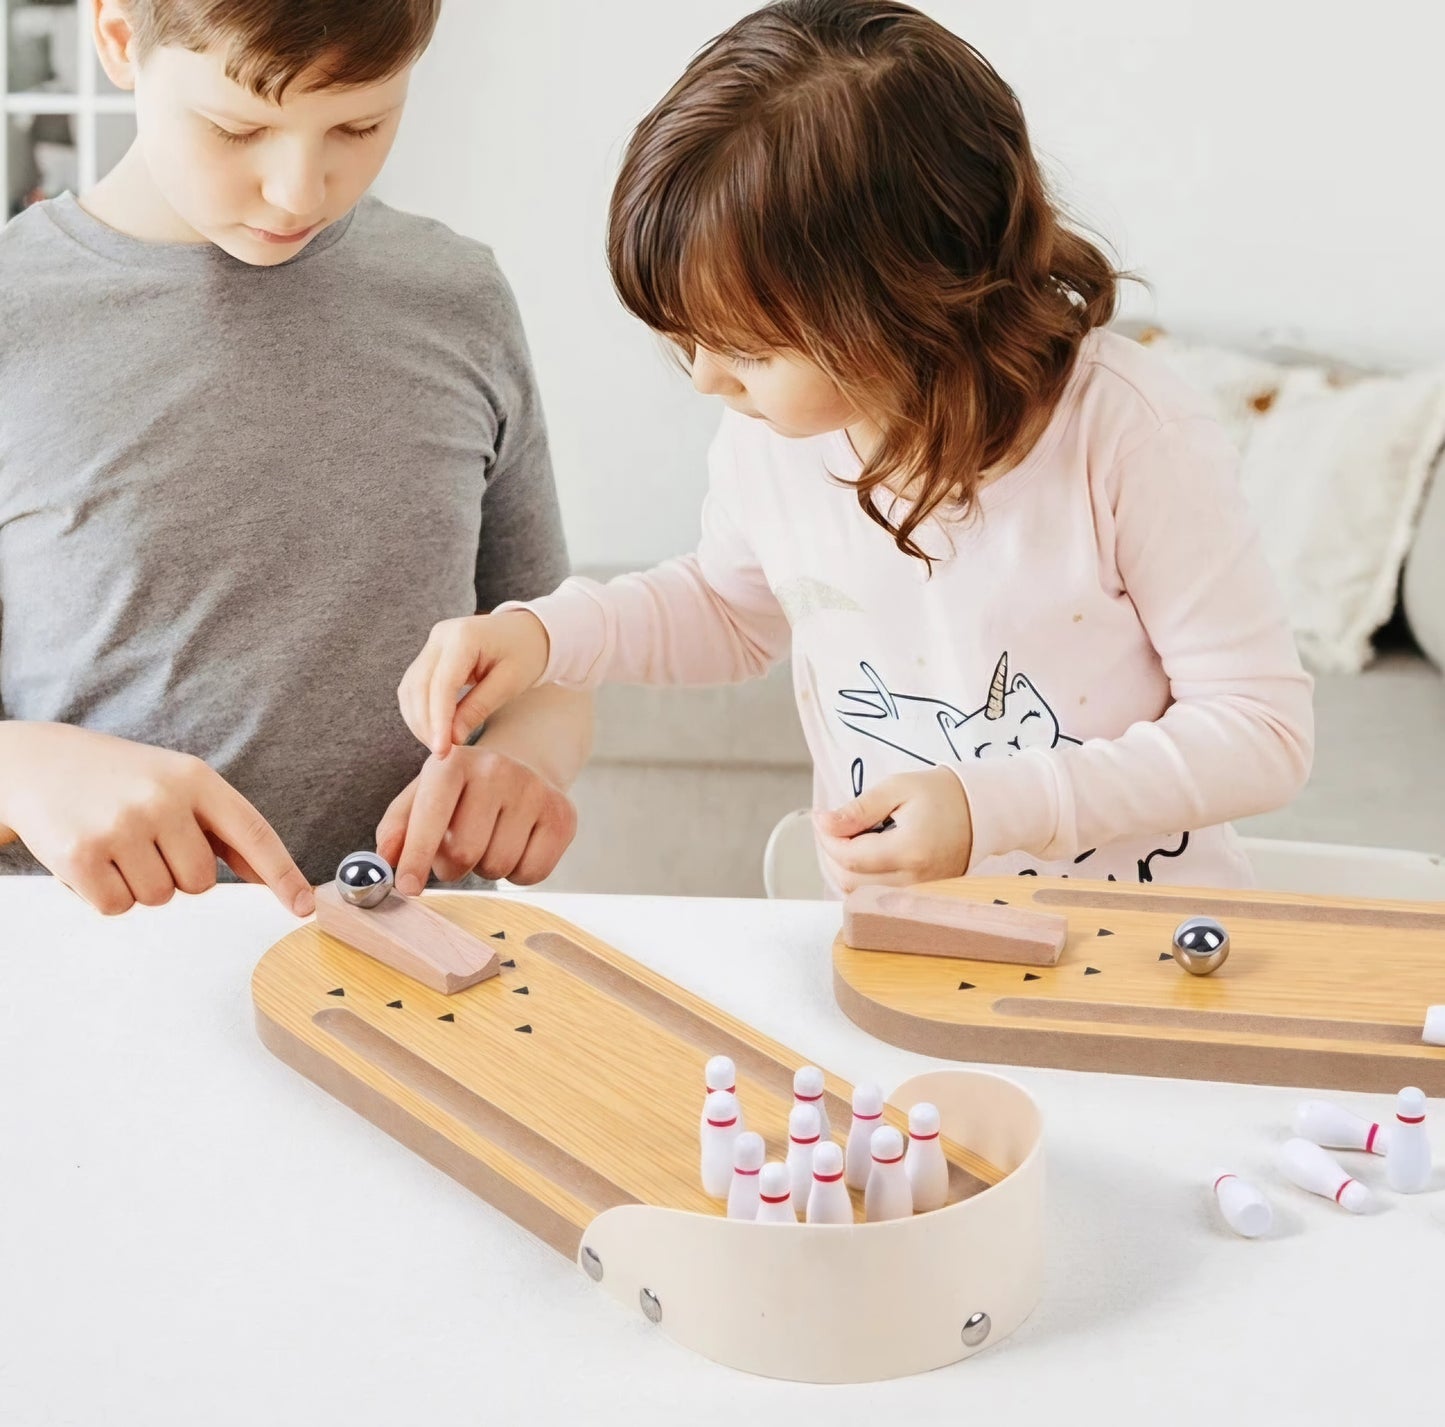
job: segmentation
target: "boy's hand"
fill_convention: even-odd
[[[545,627],[537,617],[522,611],[511,611],[498,615],[481,615],[442,621],[434,626],[424,647],[405,674],[397,691],[401,712],[409,728],[435,756],[444,760],[454,744],[465,744],[474,729],[506,703],[535,684],[546,668],[551,647]],[[471,691],[457,700],[468,684]]]
[[[535,884],[551,873],[576,832],[576,812],[567,797],[523,763],[482,747],[461,747],[446,759],[429,758],[416,779],[392,802],[376,831],[377,852],[397,869],[396,889],[406,896],[421,892],[431,870],[443,881],[454,881],[473,871],[492,879],[506,878],[521,885]]]
[[[969,803],[959,780],[948,768],[938,767],[926,771],[889,777],[838,810],[814,814],[820,849],[833,882],[846,894],[865,884],[907,885],[965,875],[972,853],[972,827]],[[870,831],[890,816],[896,825],[883,833]]]
[[[265,883],[290,912],[307,917],[315,909],[312,890],[276,833],[253,806],[208,765],[194,757],[64,724],[17,722],[0,725],[0,819],[47,869],[105,915],[120,914],[135,905],[160,906],[178,890],[198,894],[216,884],[218,857],[246,881]]]

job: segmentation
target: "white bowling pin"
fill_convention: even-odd
[[[927,1102],[918,1102],[909,1112],[909,1143],[905,1158],[905,1169],[912,1193],[913,1212],[924,1212],[942,1207],[948,1200],[948,1168],[940,1140],[941,1117],[937,1107]]]
[[[721,1090],[709,1094],[706,1101],[701,1139],[701,1181],[705,1193],[716,1200],[728,1198],[733,1174],[733,1148],[739,1132],[739,1116],[736,1096]]]
[[[913,1211],[912,1191],[904,1165],[904,1144],[902,1134],[893,1126],[881,1126],[874,1130],[870,1138],[870,1171],[865,1188],[865,1220],[874,1222],[909,1217]]]
[[[794,1104],[789,1117],[789,1144],[786,1160],[791,1177],[792,1200],[795,1211],[802,1213],[811,1190],[814,1152],[820,1141],[818,1112],[812,1104]]]
[[[704,1101],[707,1095],[721,1090],[736,1095],[736,1076],[734,1063],[732,1059],[722,1054],[712,1058],[706,1063]],[[739,1133],[747,1128],[740,1103],[738,1109],[738,1119]],[[705,1109],[700,1112],[699,1129],[700,1136],[706,1116]]]
[[[1361,1150],[1381,1155],[1387,1153],[1388,1130],[1334,1103],[1320,1100],[1309,1100],[1297,1106],[1293,1121],[1294,1134],[1327,1148]]]
[[[1445,1004],[1428,1007],[1422,1031],[1422,1041],[1427,1044],[1445,1047]]]
[[[759,1180],[759,1204],[756,1218],[758,1222],[770,1222],[796,1224],[797,1220],[792,1201],[790,1170],[785,1163],[773,1161],[764,1165]]]
[[[1306,1139],[1297,1137],[1287,1141],[1279,1152],[1279,1167],[1284,1177],[1302,1189],[1332,1200],[1351,1213],[1364,1213],[1374,1205],[1374,1197],[1366,1186],[1351,1178],[1339,1164],[1321,1147]]]
[[[1261,1192],[1229,1171],[1220,1169],[1212,1175],[1213,1192],[1222,1215],[1231,1229],[1242,1237],[1255,1238],[1268,1232],[1272,1223],[1272,1208]]]
[[[846,1144],[845,1161],[845,1181],[849,1188],[860,1191],[866,1188],[871,1168],[870,1142],[873,1134],[881,1122],[883,1099],[881,1088],[874,1084],[863,1084],[855,1087],[852,1098],[853,1116]]]
[[[1400,1193],[1415,1193],[1427,1187],[1431,1178],[1432,1156],[1425,1121],[1426,1099],[1422,1090],[1416,1087],[1407,1087],[1398,1092],[1395,1124],[1392,1128],[1386,1166],[1386,1177],[1391,1188]]]
[[[824,1078],[822,1070],[812,1066],[804,1066],[794,1074],[794,1104],[809,1104],[817,1110],[820,1124],[820,1136],[822,1140],[830,1139],[831,1132],[824,1097]]]
[[[759,1185],[760,1175],[766,1152],[763,1137],[755,1132],[743,1132],[736,1136],[733,1147],[733,1174],[728,1193],[727,1217],[734,1219],[756,1219],[758,1210],[760,1192]]]
[[[813,1157],[813,1181],[806,1207],[806,1221],[811,1224],[852,1224],[854,1220],[852,1204],[844,1180],[844,1153],[841,1147],[830,1140],[818,1145]]]

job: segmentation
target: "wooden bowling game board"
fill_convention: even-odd
[[[1037,1111],[1022,1089],[996,1077],[949,1071],[926,1094],[896,1091],[884,1113],[903,1130],[908,1106],[925,1097],[940,1104],[951,1183],[950,1206],[905,1222],[794,1230],[731,1220],[700,1186],[698,1133],[705,1063],[717,1053],[732,1057],[748,1128],[764,1134],[771,1159],[784,1155],[794,1070],[806,1059],[558,918],[510,898],[429,894],[425,904],[501,950],[501,973],[447,996],[307,924],[266,952],[252,978],[260,1038],[279,1057],[582,1266],[611,1293],[660,1316],[664,1330],[705,1354],[758,1373],[815,1380],[867,1380],[951,1362],[1008,1333],[1031,1309],[1040,1279],[1042,1175]],[[879,1313],[898,1323],[895,1298],[907,1295],[917,1328],[890,1333],[882,1316],[867,1340],[849,1341],[867,1314],[838,1319],[833,1342],[810,1342],[807,1333],[756,1335],[762,1306],[785,1324],[790,1313],[825,1324],[870,1287],[879,1288]],[[940,1252],[965,1254],[977,1270],[922,1292],[897,1275],[929,1278]],[[827,1075],[824,1100],[836,1135],[851,1118],[851,1086]],[[979,1310],[990,1314],[990,1333],[960,1340],[960,1324]],[[784,1276],[814,1254],[820,1259],[802,1289]],[[928,1307],[938,1292],[987,1298],[967,1309],[963,1300]]]
[[[1065,915],[1069,937],[1055,966],[1032,966],[855,950],[838,937],[833,954],[835,995],[844,1011],[866,1031],[909,1049],[953,1059],[1190,1078],[1392,1092],[1416,1084],[1433,1096],[1445,1095],[1445,1049],[1421,1043],[1426,1007],[1445,1001],[1445,907],[1429,904],[1370,902],[1258,891],[1215,891],[1041,878],[997,878],[939,883],[928,889],[973,901]],[[1210,976],[1190,976],[1171,955],[1173,929],[1195,914],[1216,918],[1230,934],[1230,957]]]

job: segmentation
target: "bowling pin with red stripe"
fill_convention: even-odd
[[[863,1084],[855,1087],[852,1098],[853,1116],[845,1150],[845,1182],[850,1189],[863,1191],[867,1185],[872,1165],[870,1145],[874,1131],[881,1125],[883,1099],[880,1087],[874,1084]]]
[[[1416,1087],[1407,1087],[1398,1092],[1395,1122],[1391,1129],[1389,1146],[1386,1158],[1386,1178],[1391,1188],[1400,1193],[1414,1193],[1427,1188],[1431,1177],[1432,1157],[1425,1121],[1426,1099],[1422,1090]]]
[[[820,1140],[825,1141],[830,1138],[831,1132],[824,1097],[824,1075],[818,1067],[804,1066],[794,1074],[794,1103],[811,1105],[818,1111]]]
[[[936,1105],[926,1102],[918,1102],[909,1111],[909,1143],[905,1159],[905,1169],[911,1190],[913,1212],[924,1212],[942,1207],[947,1202],[949,1177],[947,1163],[940,1141],[941,1117]]]

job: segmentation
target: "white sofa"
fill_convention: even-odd
[[[784,813],[811,801],[809,760],[793,706],[789,670],[782,666],[763,679],[735,687],[683,691],[610,686],[599,693],[595,755],[573,792],[580,816],[577,840],[547,885],[553,889],[714,896],[762,896],[761,857],[769,831]],[[1380,638],[1377,658],[1361,675],[1322,674],[1316,687],[1317,749],[1312,781],[1294,805],[1240,825],[1260,836],[1445,852],[1445,480],[1436,470],[1404,572],[1400,610]],[[599,579],[616,572],[592,570]]]

